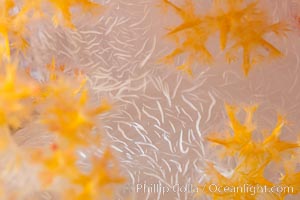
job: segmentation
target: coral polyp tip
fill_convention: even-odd
[[[247,76],[254,65],[262,60],[280,57],[283,54],[264,37],[271,32],[278,36],[286,36],[286,32],[289,30],[286,24],[282,22],[275,23],[271,22],[270,18],[265,10],[260,9],[256,1],[248,3],[242,0],[226,1],[213,1],[210,11],[206,13],[196,13],[196,2],[185,0],[183,6],[178,6],[168,0],[164,0],[163,4],[167,7],[171,8],[181,19],[181,24],[170,29],[167,36],[171,38],[176,36],[176,49],[170,54],[165,57],[173,60],[178,56],[186,54],[190,64],[205,62],[210,63],[213,57],[207,47],[210,38],[219,33],[220,49],[226,53],[226,61],[230,63],[237,60],[237,55],[242,49],[242,67],[245,75]]]
[[[38,95],[39,87],[34,81],[27,78],[20,73],[17,69],[17,62],[13,63],[2,63],[0,75],[0,125],[6,125],[10,126],[14,128],[18,128],[24,120],[28,119],[33,108],[32,102],[33,104],[32,98]]]
[[[208,181],[204,184],[215,184],[223,187],[227,186],[233,189],[237,189],[246,183],[249,185],[256,185],[270,187],[272,187],[276,184],[268,180],[265,176],[265,172],[268,165],[272,162],[279,164],[284,160],[284,153],[288,152],[292,154],[296,152],[296,149],[300,147],[299,143],[284,141],[279,138],[282,131],[283,126],[286,125],[286,120],[279,114],[275,128],[266,136],[264,136],[262,140],[256,140],[253,135],[256,128],[255,124],[253,122],[253,115],[257,108],[256,106],[245,107],[246,116],[243,123],[236,117],[239,109],[234,106],[226,105],[226,109],[229,120],[229,125],[232,134],[227,136],[224,138],[217,138],[214,136],[207,136],[208,141],[215,143],[224,147],[224,150],[227,155],[235,157],[237,163],[230,176],[225,176],[217,170],[213,163],[208,163],[207,168]],[[219,192],[214,193],[207,189],[202,191],[215,199],[258,199],[261,194],[259,193],[254,193],[250,195],[246,192],[239,191],[227,192]],[[287,186],[292,186],[299,187],[295,185],[295,179],[290,179],[289,172],[298,177],[298,173],[288,169],[281,179],[281,184]],[[289,194],[284,192],[282,193],[274,193],[274,195],[282,198]],[[293,194],[295,194],[300,191],[297,189]],[[296,161],[296,157],[289,162]],[[203,185],[198,186],[203,188]],[[266,194],[267,196],[271,194]]]

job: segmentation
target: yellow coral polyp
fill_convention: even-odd
[[[40,108],[41,116],[41,122],[46,126],[48,130],[69,141],[69,144],[79,144],[84,145],[87,141],[87,136],[95,125],[95,120],[96,116],[111,109],[111,105],[104,99],[99,105],[92,107],[90,105],[88,92],[85,86],[85,78],[79,77],[75,77],[81,79],[77,81],[70,81],[61,72],[64,68],[63,66],[57,67],[54,58],[51,64],[47,66],[49,71],[48,76],[49,74],[48,83],[41,85],[42,91],[40,97],[37,102]]]
[[[55,14],[52,19],[54,25],[65,25],[70,28],[75,28],[74,24],[72,22],[72,17],[70,9],[73,7],[77,6],[82,7],[84,11],[99,7],[99,4],[93,3],[92,1],[86,0],[63,0],[65,1],[57,0],[50,0],[48,1],[52,4],[56,11]],[[60,19],[60,15],[62,16]]]
[[[43,10],[43,6],[48,4],[52,5],[53,15],[52,20],[55,26],[61,25],[66,26],[70,28],[76,28],[72,22],[71,8],[76,7],[81,7],[85,11],[90,11],[95,8],[99,8],[101,6],[88,0],[23,0],[19,1],[11,0],[0,0],[0,59],[8,60],[9,62],[13,50],[17,53],[24,52],[28,48],[28,44],[25,38],[28,34],[27,29],[28,25],[39,17],[40,18],[46,19],[47,15],[46,14],[50,10]],[[12,10],[18,6],[19,11]]]
[[[2,64],[5,69],[2,68],[2,71],[0,75],[0,125],[6,125],[11,126],[15,128],[19,127],[23,120],[29,117],[30,113],[32,109],[32,98],[38,94],[38,87],[33,81],[29,81],[25,79],[17,73],[17,64],[13,63],[8,64]]]
[[[111,153],[110,150],[106,150],[101,157],[95,156],[91,156],[91,165],[92,169],[88,172],[82,172],[76,163],[77,159],[75,155],[76,151],[76,148],[63,146],[59,145],[53,149],[52,154],[48,155],[43,155],[39,156],[39,160],[42,161],[44,167],[42,173],[40,173],[40,177],[41,181],[46,188],[51,188],[52,183],[53,185],[54,178],[59,178],[67,180],[70,185],[69,189],[63,192],[63,197],[66,198],[81,200],[86,199],[98,199],[100,196],[111,195],[112,185],[117,184],[121,184],[125,182],[124,177],[120,176],[118,166],[116,160]],[[110,188],[106,186],[110,186]]]
[[[108,103],[92,108],[88,105],[88,96],[87,91],[80,91],[80,93],[74,94],[73,92],[75,89],[69,85],[69,87],[67,87],[63,90],[55,90],[61,87],[58,85],[53,88],[49,88],[48,91],[50,92],[47,98],[51,99],[42,110],[43,112],[42,123],[46,125],[50,131],[51,131],[71,141],[78,143],[79,141],[83,141],[84,135],[89,133],[95,124],[95,118],[97,115],[109,110],[110,107]]]
[[[256,0],[246,4],[244,0],[220,1],[217,0],[213,1],[210,11],[202,15],[195,12],[195,6],[192,0],[184,0],[185,4],[181,8],[168,0],[163,0],[163,4],[168,7],[172,8],[182,21],[180,25],[171,28],[167,36],[171,38],[175,36],[177,37],[175,50],[165,57],[168,60],[175,60],[176,57],[182,54],[188,54],[188,65],[186,68],[191,68],[194,63],[201,62],[209,63],[213,60],[210,52],[206,47],[209,39],[217,33],[219,34],[220,45],[220,49],[226,52],[226,62],[230,63],[237,60],[237,54],[241,48],[243,54],[242,59],[244,74],[247,76],[253,65],[266,58],[275,58],[282,55],[280,51],[264,38],[267,33],[274,33],[278,36],[284,36],[288,29],[286,24],[282,22],[274,23],[270,22],[269,18],[266,12],[258,8]],[[264,50],[264,54],[258,52]],[[231,46],[227,46],[230,41]]]
[[[283,126],[286,124],[286,120],[282,116],[278,116],[277,124],[271,133],[260,141],[256,141],[252,135],[256,128],[253,122],[253,116],[258,106],[247,107],[243,110],[246,112],[246,117],[243,123],[239,121],[236,116],[238,109],[237,107],[226,105],[226,108],[229,120],[229,125],[232,134],[230,134],[226,137],[221,139],[214,136],[207,136],[208,141],[215,143],[224,147],[226,155],[233,156],[237,159],[237,164],[233,172],[229,177],[223,175],[215,168],[213,164],[209,163],[207,168],[208,180],[205,185],[215,184],[221,186],[239,187],[244,185],[246,183],[250,185],[256,185],[272,187],[276,184],[266,179],[264,174],[267,166],[273,161],[279,163],[283,161],[283,153],[289,151],[292,155],[296,152],[296,148],[300,147],[299,143],[295,143],[286,141],[282,141],[279,137]],[[294,167],[286,165],[286,174],[283,176],[279,185],[284,186],[293,186],[295,189],[294,193],[282,192],[284,193],[263,194],[264,198],[270,198],[270,195],[274,197],[281,198],[289,194],[296,194],[300,192],[299,187],[299,182],[291,176],[299,176],[299,172],[296,172]],[[257,193],[252,195],[246,192],[218,192],[214,193],[207,188],[204,188],[203,192],[215,199],[245,199],[250,200],[258,199],[261,194]],[[297,160],[293,157],[293,161]],[[199,188],[203,188],[202,184]]]
[[[43,164],[45,168],[45,170],[41,175],[42,180],[47,180],[48,178],[48,182],[44,182],[48,185],[52,182],[55,177],[74,178],[78,174],[78,170],[76,164],[76,158],[74,149],[70,148],[66,148],[64,149],[60,149],[54,150],[50,156],[43,159]]]
[[[121,184],[125,182],[125,178],[117,174],[119,170],[117,166],[115,158],[111,154],[110,150],[106,150],[101,158],[94,156],[92,158],[93,167],[91,171],[88,175],[83,175],[83,174],[73,181],[74,183],[82,186],[82,191],[77,194],[75,199],[79,200],[90,199],[96,199],[100,196],[110,195],[111,190],[107,190],[105,186],[113,184]],[[104,194],[98,194],[101,189]],[[108,167],[112,164],[113,167]]]
[[[0,57],[1,59],[10,60],[11,53],[11,49],[10,44],[18,50],[23,50],[26,48],[27,44],[23,36],[26,30],[25,28],[25,24],[27,23],[28,18],[26,14],[26,13],[21,11],[15,14],[12,14],[12,10],[15,6],[15,1],[11,0],[2,0],[0,4],[0,37],[1,41],[0,48]],[[12,41],[11,40],[11,39],[16,39]]]
[[[111,192],[111,184],[119,184],[124,182],[124,178],[119,175],[118,164],[108,149],[101,157],[94,156],[89,164],[92,168],[91,173],[85,173],[79,168],[77,163],[80,159],[77,154],[80,148],[97,147],[101,145],[98,133],[96,137],[91,132],[96,124],[96,116],[111,109],[109,102],[105,100],[95,106],[91,106],[88,90],[85,86],[86,82],[80,71],[75,72],[76,76],[72,80],[63,74],[64,70],[64,65],[57,67],[54,58],[51,64],[47,66],[48,76],[42,84],[30,77],[30,68],[22,75],[22,69],[18,67],[17,62],[11,62],[29,47],[26,38],[31,36],[27,31],[28,26],[36,20],[46,20],[50,18],[56,26],[60,25],[75,28],[72,19],[72,8],[80,8],[84,11],[99,11],[100,5],[89,0],[0,0],[0,121],[0,146],[1,156],[7,153],[9,158],[17,157],[4,164],[1,174],[0,199],[25,199],[30,191],[17,187],[14,192],[10,189],[12,181],[19,185],[18,180],[11,180],[13,173],[29,166],[33,166],[31,175],[38,178],[37,183],[39,189],[35,188],[33,192],[40,192],[40,190],[49,189],[66,199],[99,199],[99,192]],[[20,130],[21,132],[27,128],[23,123],[30,118],[34,125],[43,124],[42,130],[55,134],[54,143],[50,149],[21,148],[14,139],[13,134]],[[54,180],[65,181],[69,184],[64,191],[54,186],[56,182]],[[79,187],[79,191],[72,190]],[[65,191],[72,191],[72,193],[65,193]],[[14,172],[10,172],[13,167]]]

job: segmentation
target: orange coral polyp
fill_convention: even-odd
[[[45,108],[43,112],[43,122],[50,130],[67,139],[78,142],[82,140],[82,134],[88,134],[94,126],[95,116],[107,110],[101,108],[101,106],[92,110],[87,104],[87,100],[84,93],[80,94],[80,96],[74,95],[70,92],[73,89],[69,88],[69,94],[67,94],[67,91],[61,91],[64,93],[57,93],[55,92],[53,96],[51,94],[51,100]]]
[[[275,58],[282,55],[280,51],[264,38],[265,35],[269,33],[274,33],[278,36],[284,36],[288,29],[286,24],[282,22],[274,23],[270,22],[266,12],[258,8],[256,1],[246,4],[243,0],[221,1],[214,1],[211,10],[203,16],[197,15],[195,11],[195,6],[191,0],[185,0],[185,5],[181,7],[177,6],[169,1],[167,0],[163,0],[165,5],[172,8],[175,12],[181,18],[182,22],[179,26],[172,27],[166,36],[171,37],[175,35],[182,39],[183,42],[176,42],[177,48],[171,53],[165,57],[173,60],[178,56],[185,53],[191,55],[193,62],[189,61],[189,65],[188,68],[190,68],[194,62],[199,62],[198,57],[194,56],[195,54],[199,54],[202,61],[212,60],[209,52],[206,47],[209,38],[218,33],[220,38],[220,49],[226,51],[226,59],[228,63],[238,60],[236,55],[241,48],[243,51],[243,62],[242,66],[245,74],[247,76],[253,65],[265,58]],[[262,55],[258,53],[257,49],[264,49],[267,55]],[[228,43],[229,41],[233,43],[232,45],[228,47]],[[202,48],[195,48],[200,45]]]
[[[55,26],[61,25],[66,26],[75,30],[75,26],[72,22],[72,18],[70,9],[74,7],[82,7],[84,11],[91,11],[95,8],[101,7],[100,5],[91,1],[87,0],[22,0],[20,2],[13,0],[1,0],[0,7],[0,47],[0,59],[2,59],[10,61],[12,50],[15,50],[17,56],[20,52],[24,53],[28,46],[28,44],[25,38],[28,35],[27,28],[30,23],[31,22],[38,18],[46,19],[48,11],[43,10],[43,6],[49,3],[53,6],[54,13],[52,19]],[[18,6],[19,11],[17,12],[11,10]]]
[[[31,112],[33,108],[31,104],[32,102],[32,98],[38,95],[39,88],[37,84],[35,84],[33,80],[25,80],[17,71],[17,66],[16,62],[11,64],[2,64],[5,66],[5,70],[0,75],[0,125],[6,125],[11,126],[14,128],[18,128],[22,122],[29,117]]]
[[[234,134],[224,139],[207,136],[208,141],[224,146],[225,150],[230,156],[234,156],[237,160],[237,165],[234,169],[233,173],[230,177],[226,177],[219,172],[211,163],[208,164],[207,171],[209,181],[205,184],[214,184],[234,187],[235,186],[241,186],[246,183],[250,185],[258,185],[271,187],[275,185],[265,178],[264,174],[267,166],[273,161],[283,161],[283,153],[289,150],[291,152],[295,152],[296,148],[300,148],[300,144],[286,141],[282,141],[279,137],[283,126],[286,124],[286,120],[282,116],[278,116],[277,124],[271,133],[261,141],[254,141],[252,134],[255,130],[255,126],[253,122],[253,115],[257,108],[257,106],[243,108],[247,115],[243,124],[237,119],[236,115],[239,110],[235,107],[226,105],[227,114],[230,122],[229,126]],[[210,191],[206,188],[203,192],[215,199],[257,199],[260,194],[248,195],[250,194],[244,192],[236,193],[237,192],[231,193],[215,193]],[[282,179],[280,185],[289,186],[293,186],[298,189],[293,193],[295,194],[300,192],[299,187],[295,184],[300,183],[293,178],[290,178],[292,173],[295,176],[299,176],[299,173],[288,169]],[[282,198],[288,194],[287,192],[279,194],[275,193],[271,194],[264,194],[266,198],[269,195],[274,195]],[[202,188],[203,184],[198,187]]]

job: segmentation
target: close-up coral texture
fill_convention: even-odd
[[[0,200],[163,200],[278,200],[300,200],[300,0],[294,0],[0,0]]]

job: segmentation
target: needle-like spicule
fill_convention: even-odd
[[[112,154],[110,150],[102,147],[101,135],[98,130],[97,116],[111,109],[111,105],[105,100],[95,105],[91,102],[85,79],[81,73],[75,72],[66,76],[63,65],[57,66],[54,59],[52,63],[45,68],[45,81],[41,82],[35,81],[29,76],[31,72],[27,71],[22,74],[16,63],[12,64],[2,64],[0,70],[0,149],[1,163],[6,163],[0,166],[0,181],[3,185],[3,194],[0,198],[9,199],[23,199],[31,192],[37,192],[48,190],[58,195],[63,199],[98,199],[108,195],[113,197],[114,185],[122,184],[125,180],[120,174],[117,160]],[[14,134],[26,126],[27,122],[36,124],[41,127],[42,131],[47,132],[50,136],[54,136],[44,148],[21,147],[14,138]],[[15,186],[15,191],[10,191],[11,177],[16,177],[15,185],[22,185],[22,178],[17,175],[28,168],[33,169],[25,174],[34,178],[23,188]],[[88,165],[90,170],[84,169],[77,164],[85,159],[89,161]],[[30,137],[30,130],[24,132],[24,137]],[[78,156],[83,149],[91,153],[81,153],[85,156]]]
[[[207,169],[208,181],[204,185],[217,185],[222,188],[229,187],[227,191],[221,190],[212,192],[208,187],[205,187],[203,191],[214,199],[259,199],[260,195],[264,195],[266,199],[268,195],[280,197],[290,194],[295,194],[299,192],[299,186],[296,185],[295,179],[291,178],[291,174],[295,175],[299,174],[291,169],[286,169],[287,174],[283,176],[281,186],[294,186],[294,192],[280,192],[276,191],[271,194],[267,192],[244,191],[246,183],[249,186],[256,186],[272,188],[276,184],[272,182],[265,177],[266,167],[272,162],[279,164],[283,164],[285,159],[297,153],[296,148],[300,147],[300,144],[296,142],[290,142],[281,140],[280,135],[282,128],[286,123],[283,117],[279,115],[275,128],[269,133],[262,133],[263,139],[259,140],[255,140],[253,134],[256,129],[256,127],[253,121],[253,116],[258,106],[247,107],[243,110],[247,113],[243,123],[238,120],[236,116],[238,109],[237,107],[227,105],[226,108],[229,120],[230,132],[222,138],[219,138],[215,136],[208,136],[207,139],[211,142],[219,145],[224,146],[223,155],[236,157],[237,163],[231,175],[227,176],[223,175],[216,169],[212,163],[209,163]],[[293,160],[296,161],[295,157]]]
[[[99,14],[99,11],[101,11],[101,6],[88,0],[22,0],[18,1],[12,0],[0,0],[0,60],[4,59],[9,61],[12,53],[17,55],[20,53],[24,53],[29,45],[26,38],[30,37],[30,33],[28,29],[29,25],[37,21],[38,18],[46,20],[50,18],[55,26],[61,25],[67,27],[74,29],[75,27],[72,21],[72,14],[71,9],[76,8],[81,8],[85,12],[90,12]]]
[[[168,0],[163,0],[165,6],[170,7],[181,19],[181,24],[171,28],[167,35],[170,38],[175,38],[175,43],[177,47],[170,54],[165,57],[166,61],[175,60],[178,56],[183,55],[187,57],[186,62],[177,68],[192,74],[191,67],[194,63],[204,62],[209,63],[214,59],[207,47],[208,40],[218,34],[220,43],[220,49],[226,52],[226,59],[228,63],[237,60],[237,55],[241,50],[243,54],[242,59],[242,65],[245,75],[249,75],[248,74],[253,65],[267,58],[275,58],[281,56],[281,52],[264,37],[270,33],[274,33],[278,36],[284,36],[288,30],[286,25],[282,22],[275,23],[271,22],[267,13],[259,8],[256,1],[254,2],[246,3],[242,0],[231,0],[221,1],[217,0],[213,1],[211,8],[207,13],[196,13],[196,1],[186,0],[184,5],[179,7]]]
[[[9,199],[18,193],[22,194],[26,193],[26,188],[24,185],[24,189],[15,188],[15,191],[9,191],[10,184],[12,177],[16,177],[26,162],[25,155],[20,149],[13,137],[13,134],[19,129],[32,120],[34,108],[34,98],[39,95],[39,86],[31,77],[27,77],[25,71],[20,70],[17,62],[8,62],[2,61],[0,64],[0,159],[1,157],[0,176],[1,189],[0,196],[1,199]]]
[[[125,179],[120,176],[117,160],[112,155],[110,150],[106,150],[102,156],[92,155],[90,165],[92,170],[88,172],[82,170],[78,165],[79,158],[77,153],[80,148],[100,147],[101,143],[101,138],[93,135],[92,130],[96,125],[96,116],[111,109],[111,105],[107,101],[103,101],[99,106],[90,106],[88,91],[86,88],[84,78],[79,82],[68,80],[62,72],[64,66],[56,66],[54,59],[48,67],[49,72],[48,80],[42,88],[42,96],[37,102],[40,114],[40,121],[49,131],[57,136],[49,151],[43,152],[39,152],[34,156],[34,160],[42,166],[42,170],[40,174],[41,181],[45,188],[49,189],[53,189],[54,180],[57,179],[68,182],[69,186],[57,192],[65,199],[99,199],[106,191],[110,196],[113,188],[112,185],[124,183]]]
[[[49,155],[45,154],[40,156],[38,161],[41,162],[43,167],[40,176],[41,182],[44,188],[49,190],[55,188],[54,181],[60,180],[68,183],[67,187],[62,186],[61,190],[55,191],[60,193],[63,199],[76,199],[80,200],[87,199],[98,199],[105,196],[112,196],[113,189],[113,185],[123,184],[125,180],[120,174],[117,160],[113,156],[109,150],[106,150],[100,158],[100,156],[92,155],[90,161],[91,168],[88,172],[81,170],[77,164],[78,159],[76,153],[76,148],[65,146],[55,145]]]
[[[34,12],[38,12],[44,17],[50,14],[48,10],[44,10],[42,9],[44,5],[51,4],[50,8],[53,9],[53,13],[52,20],[55,26],[61,25],[64,26],[74,29],[75,27],[72,21],[72,14],[71,9],[74,8],[82,8],[83,12],[92,11],[100,11],[100,5],[89,0],[62,0],[64,1],[58,0],[23,0],[25,1],[24,8],[29,10],[33,8],[34,8]]]
[[[249,191],[245,191],[245,186],[254,186],[258,185],[271,187],[274,185],[264,177],[264,166],[257,168],[252,170],[254,171],[249,171],[247,165],[241,165],[234,170],[233,174],[228,177],[220,173],[212,164],[208,164],[208,167],[206,173],[209,176],[210,180],[204,184],[207,186],[202,191],[211,197],[215,200],[219,200],[223,199],[228,200],[236,200],[240,199],[247,200],[253,200],[258,199],[259,193],[254,193],[253,190]],[[216,191],[212,186],[216,186],[221,189]],[[228,188],[225,191],[224,188]]]
[[[44,69],[47,70],[44,81],[39,82],[33,78],[31,68],[24,69],[15,62],[11,62],[23,53],[28,45],[25,39],[30,36],[29,25],[37,20],[51,18],[55,26],[60,25],[71,28],[75,27],[72,21],[72,8],[80,8],[84,11],[98,11],[99,5],[88,0],[15,0],[0,0],[0,155],[1,159],[0,174],[0,199],[26,199],[33,193],[37,193],[49,190],[64,199],[102,199],[106,192],[112,199],[114,184],[122,184],[125,180],[120,174],[117,160],[108,149],[104,149],[104,154],[98,155],[103,151],[101,137],[98,130],[98,123],[96,119],[98,115],[111,109],[111,105],[105,100],[94,106],[91,101],[89,91],[86,86],[86,81],[80,72],[76,71],[74,76],[66,76],[63,65],[56,66],[55,60]],[[53,145],[45,145],[44,148],[22,147],[14,137],[14,135],[24,131],[22,136],[31,138],[31,130],[25,130],[28,124],[39,127],[41,132],[46,132],[54,137],[49,142]],[[83,169],[77,164],[86,158],[90,160],[88,164],[91,170]],[[93,153],[82,153],[80,158],[79,152],[83,149]]]

